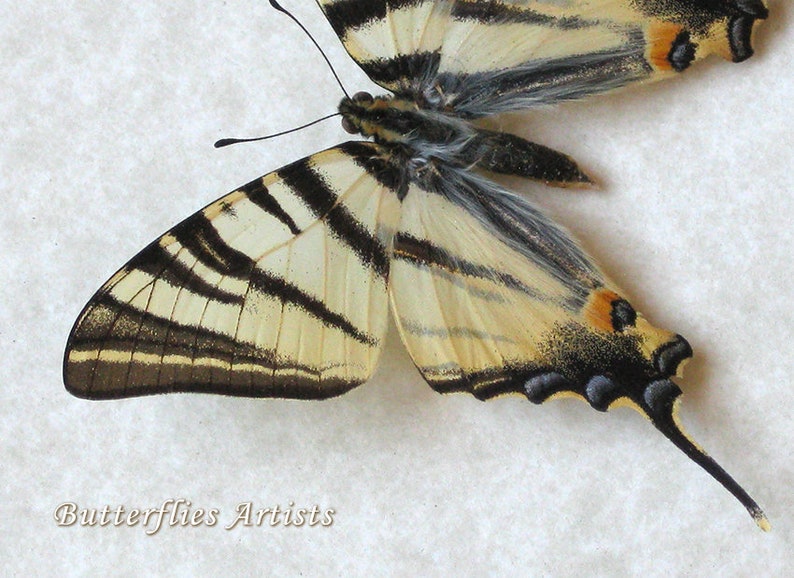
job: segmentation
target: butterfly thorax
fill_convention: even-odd
[[[359,92],[351,98],[344,98],[338,107],[343,119],[343,127],[352,134],[357,134],[374,139],[377,143],[399,149],[411,160],[426,162],[434,159],[460,166],[473,160],[469,145],[477,138],[477,129],[464,120],[435,110],[422,109],[413,101],[389,95],[374,97],[364,92]]]

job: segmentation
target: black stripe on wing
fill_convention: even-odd
[[[423,266],[431,266],[452,274],[450,279],[454,279],[457,274],[491,281],[512,290],[518,291],[537,301],[547,301],[545,296],[512,275],[495,268],[471,262],[458,255],[455,255],[425,239],[420,239],[406,233],[398,233],[394,240],[394,258],[414,263]]]
[[[328,20],[339,37],[343,38],[348,31],[366,27],[369,23],[386,18],[388,12],[424,3],[429,0],[340,0],[322,5]]]
[[[182,287],[194,293],[213,300],[228,304],[234,303],[241,304],[243,300],[242,295],[225,291],[219,287],[205,281],[202,277],[181,261],[177,259],[177,255],[171,254],[162,246],[159,240],[152,243],[133,258],[127,265],[127,269],[136,269],[145,273],[154,278],[158,278],[175,287]]]
[[[494,1],[483,1],[459,0],[451,3],[450,17],[459,20],[467,20],[485,24],[521,23],[569,29],[582,28],[596,24],[574,16],[569,16],[560,18],[535,11],[525,7],[518,8]],[[374,22],[386,19],[389,12],[417,6],[432,0],[339,0],[322,5],[326,16],[339,37],[343,39],[348,32],[364,28]]]
[[[271,195],[263,182],[263,177],[245,185],[239,188],[253,204],[277,219],[287,227],[295,235],[299,234],[301,230],[297,225],[292,217],[285,211],[276,198]]]
[[[379,341],[377,337],[370,335],[358,328],[347,318],[341,314],[330,310],[324,302],[304,292],[301,288],[278,277],[257,269],[252,276],[251,280],[253,285],[262,292],[276,297],[297,306],[304,311],[318,319],[327,326],[338,329],[359,342],[373,347],[378,345]]]
[[[484,24],[499,24],[520,23],[564,29],[578,29],[596,25],[595,22],[583,20],[582,18],[571,16],[559,18],[551,15],[538,12],[525,7],[517,8],[493,1],[474,1],[458,0],[452,7],[451,16],[458,20],[467,20],[474,21]]]
[[[585,304],[591,290],[603,285],[602,275],[582,251],[563,230],[526,200],[503,189],[495,183],[458,168],[437,164],[434,171],[427,171],[425,178],[416,183],[420,188],[430,193],[438,194],[464,209],[490,232],[496,241],[500,241],[542,269],[570,290],[568,305],[576,309]]]
[[[401,200],[404,196],[407,183],[405,175],[405,162],[401,163],[394,155],[395,151],[390,151],[388,156],[384,155],[380,148],[370,142],[360,141],[347,141],[336,148],[353,158],[356,164],[362,168],[381,185],[396,193]]]
[[[362,264],[372,269],[381,277],[388,277],[389,259],[385,246],[361,224],[339,200],[332,186],[319,173],[312,169],[309,158],[291,164],[279,170],[278,174],[286,185],[299,195],[317,216],[321,216],[333,235],[346,244],[357,256]]]
[[[92,301],[86,317],[90,322],[81,324],[73,334],[70,345],[75,349],[86,349],[126,351],[136,351],[166,355],[177,353],[189,356],[200,355],[210,355],[222,358],[230,354],[257,359],[259,363],[271,367],[274,361],[273,352],[234,339],[230,336],[204,327],[181,323],[173,319],[165,319],[141,310],[134,306],[120,301],[106,293]]]
[[[322,399],[342,394],[361,382],[323,376],[324,368],[302,364],[290,359],[277,358],[274,351],[238,341],[222,333],[155,317],[105,294],[97,297],[86,312],[87,322],[81,322],[70,338],[69,354],[64,361],[64,380],[70,392],[78,396],[94,399],[107,399],[172,392],[197,392],[254,397],[284,396],[287,391],[290,397],[301,399]],[[160,361],[146,362],[140,357],[147,357]],[[84,360],[76,359],[83,353],[88,354]],[[101,352],[106,357],[98,358]]]
[[[205,266],[223,275],[244,279],[249,275],[255,265],[254,261],[242,252],[231,247],[225,242],[211,222],[202,212],[198,212],[173,228],[170,233],[175,239]]]
[[[384,58],[359,62],[360,66],[371,80],[376,83],[392,87],[396,94],[403,96],[413,94],[419,95],[421,91],[420,87],[428,86],[436,76],[441,62],[441,55],[439,51],[426,51],[409,54],[402,54],[389,58]]]
[[[640,35],[625,44],[614,49],[592,53],[532,61],[507,69],[469,73],[441,73],[433,80],[441,94],[452,95],[443,103],[463,117],[477,117],[575,99],[613,90],[648,77],[653,70],[645,59],[643,40]]]

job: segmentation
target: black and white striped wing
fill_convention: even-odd
[[[685,342],[675,334],[652,327],[631,305],[566,234],[523,199],[471,174],[449,169],[435,190],[425,190],[413,184],[404,200],[400,225],[395,237],[390,289],[393,312],[402,338],[419,370],[434,389],[441,392],[467,391],[482,399],[508,393],[520,393],[538,403],[558,394],[578,394],[603,411],[618,399],[639,399],[646,384],[675,375],[682,360],[692,354]]]
[[[767,10],[761,0],[453,0],[317,0],[347,50],[374,82],[401,96],[414,98],[422,107],[450,110],[461,116],[479,116],[577,98],[618,88],[632,82],[654,80],[673,75],[713,52],[738,62],[752,55],[751,36],[754,20],[766,18]]]
[[[249,396],[324,398],[340,394],[368,379],[375,367],[388,321],[387,284],[392,237],[399,215],[399,200],[386,181],[388,172],[380,162],[381,148],[371,143],[347,143],[306,158],[243,186],[190,217],[144,249],[102,287],[84,309],[70,335],[64,362],[64,377],[67,388],[76,395],[89,398],[111,398],[174,391],[194,391]]]

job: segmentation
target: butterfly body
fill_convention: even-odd
[[[416,170],[429,164],[440,164],[461,169],[477,168],[497,173],[521,176],[560,186],[574,186],[590,184],[590,180],[571,158],[561,153],[511,134],[491,131],[476,127],[467,121],[442,111],[421,108],[414,102],[387,96],[374,98],[367,93],[358,93],[352,98],[344,98],[338,108],[343,117],[343,126],[351,133],[373,138],[376,142],[389,148],[395,160],[393,165],[398,173],[404,167],[403,181],[417,178]]]
[[[202,209],[143,250],[101,288],[80,315],[70,336],[64,363],[65,386],[77,396],[98,399],[179,391],[209,392],[254,397],[328,398],[345,392],[370,378],[383,345],[389,310],[418,371],[437,392],[467,392],[482,400],[517,393],[536,403],[565,395],[581,398],[600,411],[625,404],[635,409],[739,499],[763,529],[769,526],[761,509],[737,483],[684,433],[676,417],[681,391],[673,381],[693,351],[683,336],[653,326],[570,237],[527,200],[493,181],[492,173],[519,176],[557,186],[583,186],[591,181],[569,156],[514,135],[480,128],[473,121],[494,114],[557,103],[677,74],[713,51],[737,62],[751,54],[750,35],[754,21],[767,15],[760,0],[322,0],[318,2],[353,59],[390,94],[375,97],[363,92],[340,101],[344,129],[372,140],[347,142],[295,162],[251,182]]]

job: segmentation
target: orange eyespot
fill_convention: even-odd
[[[650,64],[655,68],[662,71],[680,72],[688,68],[696,58],[697,43],[692,42],[690,33],[680,25],[658,21],[650,25],[648,30],[649,52],[647,57]]]
[[[620,301],[625,301],[618,294],[611,290],[605,289],[600,289],[591,293],[584,310],[584,315],[587,322],[592,326],[600,331],[609,332],[615,331],[612,320],[613,302]]]

